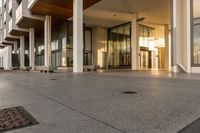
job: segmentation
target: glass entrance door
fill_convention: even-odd
[[[141,50],[140,53],[140,68],[143,69],[147,69],[152,68],[152,52],[147,50]]]

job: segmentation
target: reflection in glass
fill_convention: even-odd
[[[92,28],[86,27],[84,32],[85,32],[84,36],[85,34],[84,50],[84,65],[92,65]]]
[[[199,9],[200,5],[200,1],[198,0],[193,0],[193,64],[196,65],[200,65],[200,7]]]
[[[155,45],[154,41],[155,39],[154,35],[155,29],[144,25],[139,25],[140,34],[139,38],[140,54],[140,68],[144,69],[151,68],[152,68],[153,63],[152,58],[153,52],[154,54],[156,47],[155,49]]]
[[[115,67],[113,68],[120,67],[130,67],[131,65],[131,24],[129,23],[120,26],[109,29],[109,43],[108,47],[109,51],[109,68]]]

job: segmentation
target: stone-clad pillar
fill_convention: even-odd
[[[83,0],[73,0],[73,72],[83,72]]]
[[[44,49],[45,47],[44,51],[44,54],[45,66],[51,66],[51,16],[45,16],[44,29]]]

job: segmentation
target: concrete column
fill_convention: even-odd
[[[34,70],[35,64],[35,50],[34,52],[35,44],[35,29],[34,28],[30,28],[29,35],[29,56],[30,60],[29,58],[30,62],[29,60],[30,66],[32,69],[33,70]]]
[[[169,69],[169,25],[165,25],[164,28],[165,35],[164,33],[165,37],[165,68],[168,69]]]
[[[177,48],[180,46],[177,46],[181,43],[179,41],[183,40],[181,38],[181,34],[180,30],[181,28],[180,26],[182,25],[182,21],[179,20],[183,20],[181,18],[182,15],[180,11],[181,9],[181,0],[173,0],[173,18],[172,16],[173,20],[173,37],[172,52],[172,71],[176,73],[180,71],[177,64],[178,64],[179,59],[180,61],[179,56],[180,58],[179,54],[180,52],[178,51],[181,51]]]
[[[137,21],[138,17],[138,14],[133,14],[132,19],[132,30],[131,28],[132,32],[130,33],[132,33],[131,37],[132,53],[132,70],[138,70],[140,66],[140,61],[139,56],[140,52],[139,43],[139,25]]]
[[[194,17],[192,16],[191,15],[191,10],[192,12],[191,8],[191,4],[192,4],[191,0],[187,0],[186,5],[186,10],[187,18],[186,16],[187,20],[186,19],[187,23],[186,21],[187,25],[186,23],[187,27],[186,25],[187,29],[186,27],[187,31],[186,33],[187,39],[187,48],[188,52],[187,59],[187,73],[191,73],[192,71],[192,65],[191,56],[194,54],[192,53],[191,52],[192,47],[191,42],[191,38],[192,40],[191,35],[192,31],[191,30],[191,24],[192,26],[191,21],[191,17]]]
[[[20,36],[20,66],[23,67],[25,66],[25,37],[24,36]]]
[[[45,55],[44,56],[45,63],[45,66],[51,66],[51,16],[45,16],[44,29],[44,49],[45,47],[44,52]]]
[[[83,72],[83,0],[73,0],[73,72]]]
[[[17,48],[18,50],[17,41],[14,41],[14,45],[13,43],[14,47],[14,54],[17,54]]]
[[[173,50],[172,49],[173,57],[173,72],[177,72],[182,71],[189,73],[191,72],[191,20],[190,22],[191,14],[191,1],[189,0],[173,0],[173,46],[172,44]]]
[[[10,70],[12,66],[12,47],[10,46],[6,47],[8,48],[7,52],[7,56],[6,63],[7,70]]]

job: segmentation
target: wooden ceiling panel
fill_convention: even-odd
[[[50,15],[54,17],[60,18],[67,19],[73,16],[73,0],[38,0],[33,6],[31,9],[31,11],[33,14],[44,15]],[[100,1],[102,0],[83,0],[84,4],[84,9],[85,9],[91,6]]]

